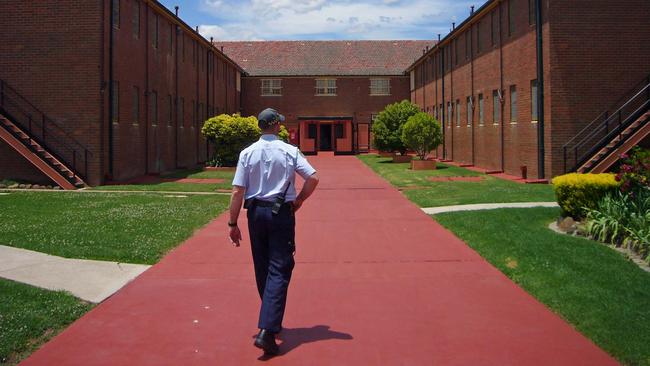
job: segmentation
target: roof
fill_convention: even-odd
[[[239,65],[251,76],[362,76],[403,75],[406,68],[422,55],[424,50],[436,43],[431,40],[423,41],[409,40],[363,41],[247,41],[243,42],[221,41],[215,41],[214,44]]]

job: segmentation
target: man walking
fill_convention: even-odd
[[[258,122],[263,134],[259,140],[241,152],[233,182],[233,189],[230,207],[229,236],[233,245],[238,247],[242,238],[237,222],[242,203],[247,210],[247,215],[257,287],[262,301],[258,325],[260,330],[253,345],[264,350],[265,354],[276,355],[279,349],[275,341],[275,335],[281,331],[289,283],[294,265],[295,241],[295,218],[294,214],[314,191],[318,183],[316,172],[297,147],[285,143],[278,138],[281,123],[285,117],[273,109],[267,108],[258,115]],[[295,180],[296,173],[306,180],[300,193],[296,195]]]

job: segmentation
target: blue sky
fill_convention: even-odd
[[[364,0],[356,1],[342,0],[161,0],[162,3],[173,11],[175,5],[180,5],[180,17],[192,27],[199,26],[202,34],[208,38],[212,36],[217,40],[326,40],[349,39],[436,39],[439,32],[444,37],[450,30],[452,22],[460,23],[468,17],[471,4],[480,7],[486,0],[469,1],[463,0]]]

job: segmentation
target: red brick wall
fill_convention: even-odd
[[[113,80],[118,84],[119,108],[115,121],[109,121],[110,85],[110,56],[111,14],[110,1],[46,0],[35,2],[0,2],[4,30],[0,34],[0,76],[88,148],[92,154],[87,182],[93,185],[101,184],[106,179],[122,180],[147,173],[154,173],[192,166],[207,160],[206,141],[199,135],[202,121],[217,113],[233,113],[239,111],[239,101],[235,86],[237,69],[206,41],[184,26],[170,13],[149,2],[130,0],[119,0],[120,25],[113,29]],[[151,91],[157,91],[158,124],[152,120]],[[139,3],[139,34],[134,34],[134,13]],[[156,17],[158,21],[158,48],[152,46]],[[168,115],[168,98],[171,94],[172,100],[171,121]],[[136,87],[138,91],[139,115],[135,115]],[[193,57],[193,47],[197,48],[197,56]],[[208,57],[214,66],[208,68]],[[196,111],[191,110],[194,100]]]
[[[156,8],[146,6],[140,0],[140,28],[139,37],[134,35],[133,16],[136,8],[134,0],[121,0],[121,24],[114,34],[114,79],[120,84],[120,101],[119,122],[113,124],[114,138],[114,164],[113,179],[121,180],[148,173],[157,173],[194,166],[207,160],[206,142],[199,132],[204,120],[219,113],[233,113],[238,111],[235,88],[235,68],[226,62],[218,50],[210,47],[186,28],[180,27],[174,18]],[[134,86],[139,90],[140,117],[136,124],[134,112]],[[153,92],[157,94],[157,124],[154,117]],[[158,44],[154,46],[156,23],[158,28]],[[171,96],[171,113],[169,102]]]
[[[6,179],[18,181],[23,181],[31,183],[35,183],[49,185],[56,185],[50,179],[37,169],[23,157],[7,144],[3,141],[0,141],[0,169],[0,180]]]
[[[520,166],[527,166],[529,178],[537,176],[537,124],[531,121],[531,81],[536,79],[536,41],[535,26],[528,23],[528,1],[513,0],[510,7],[507,1],[486,8],[485,12],[457,30],[454,36],[440,45],[444,50],[444,61],[442,51],[438,49],[431,54],[432,61],[422,63],[415,68],[416,76],[424,68],[432,69],[425,73],[415,92],[415,101],[433,115],[442,103],[444,111],[445,157],[461,163],[470,164],[490,170],[501,170],[514,175],[520,175]],[[494,121],[493,90],[502,90],[503,102],[498,104],[499,119]],[[517,95],[516,116],[512,117],[510,111],[510,86],[515,86]],[[472,97],[474,106],[470,108],[472,122],[468,124],[467,97]],[[479,95],[483,96],[483,122],[479,121]],[[513,32],[509,31],[508,16],[509,8],[513,11]],[[449,116],[448,102],[452,103],[452,115]],[[443,73],[440,68],[441,61],[445,66]],[[457,111],[458,102],[460,106],[460,120]],[[426,97],[423,101],[417,97],[422,94]],[[438,111],[439,119],[442,119],[442,113]],[[444,80],[444,100],[442,93]],[[550,104],[550,97],[545,102]],[[546,24],[544,31],[548,33]],[[442,156],[442,148],[438,153]]]
[[[548,127],[552,132],[551,142],[552,155],[551,170],[554,175],[562,173],[563,165],[562,146],[590,121],[609,108],[635,84],[650,74],[650,27],[647,22],[650,17],[650,2],[646,0],[633,0],[621,2],[603,0],[585,1],[571,1],[549,0],[551,8],[550,19],[551,33],[549,41],[551,45],[551,93],[553,102],[551,108],[553,123]]]
[[[372,114],[376,114],[383,110],[386,105],[409,98],[409,76],[392,76],[390,81],[391,91],[391,96],[370,96],[370,81],[368,77],[336,77],[337,96],[315,96],[316,77],[279,77],[282,81],[282,96],[261,96],[261,83],[262,77],[242,77],[242,114],[246,116],[252,115],[257,116],[261,110],[271,107],[276,109],[286,116],[286,127],[298,130],[298,117],[319,116],[353,117],[354,123],[370,123]]]
[[[104,168],[100,159],[102,148],[102,121],[100,110],[103,89],[101,83],[99,68],[102,50],[102,3],[97,1],[69,0],[0,2],[0,13],[2,17],[2,31],[0,35],[0,76],[39,109],[61,125],[65,130],[90,149],[93,155],[89,163],[89,183],[98,184],[101,179],[101,172]],[[10,176],[18,174],[18,170],[4,171],[10,167],[3,165],[2,175]],[[29,171],[28,167],[19,171]]]

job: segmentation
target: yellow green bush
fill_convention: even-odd
[[[614,174],[607,173],[597,174],[589,174],[572,173],[556,177],[552,181],[558,203],[562,210],[563,216],[570,216],[577,219],[584,217],[588,209],[595,209],[600,201],[609,193],[613,193],[619,188],[620,182],[616,181]]]

